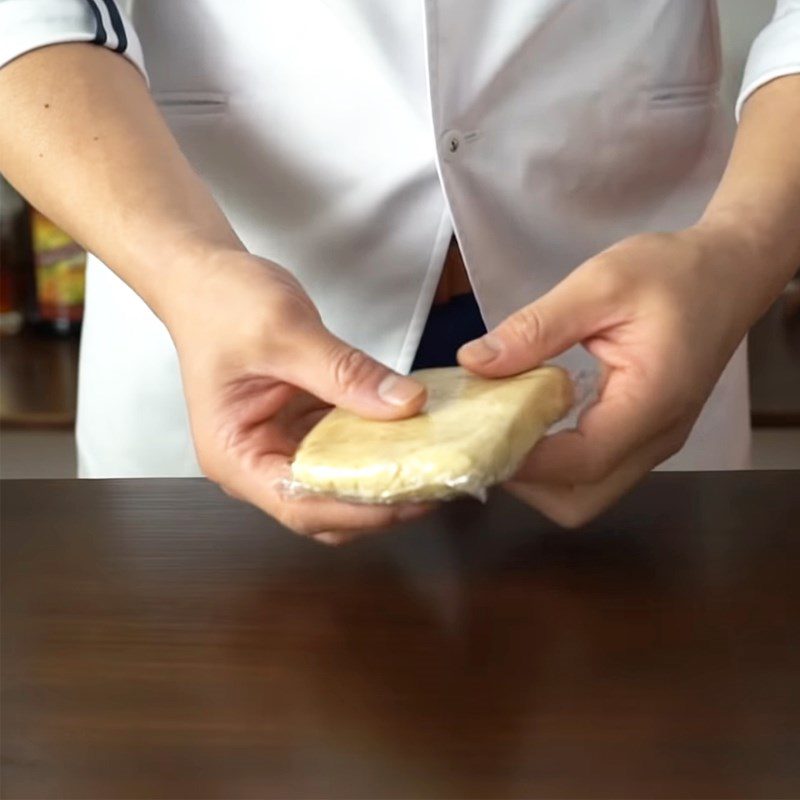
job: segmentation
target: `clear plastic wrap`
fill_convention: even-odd
[[[410,419],[391,421],[366,420],[341,409],[333,409],[302,441],[292,465],[292,478],[284,489],[292,496],[323,495],[360,503],[400,503],[448,500],[463,494],[485,500],[488,488],[511,477],[534,444],[557,423],[559,429],[574,423],[581,410],[595,397],[597,374],[581,373],[572,377],[559,367],[546,366],[513,377],[501,379],[482,379],[458,367],[422,370],[413,374],[428,388],[428,401],[422,413]]]

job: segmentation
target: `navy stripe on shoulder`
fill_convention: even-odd
[[[96,33],[92,43],[104,46],[107,41],[107,33],[104,26],[101,13],[95,1],[96,0],[86,0],[91,10],[96,22]]]
[[[119,53],[124,53],[128,44],[126,32],[122,18],[114,0],[103,0],[107,8],[113,29],[117,36],[118,43],[114,49]]]

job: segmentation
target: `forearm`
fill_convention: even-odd
[[[699,224],[699,228],[729,231],[745,257],[741,260],[746,266],[742,273],[728,275],[751,298],[753,314],[758,315],[782,289],[800,265],[800,147],[797,140],[800,129],[800,75],[793,75],[772,81],[754,93],[745,104],[730,159],[722,180]]]
[[[241,244],[206,187],[181,152],[137,70],[124,59],[104,49],[87,44],[63,44],[30,52],[0,69],[0,170],[28,199],[116,271],[163,319],[164,309],[191,273],[196,280],[206,254],[225,249],[242,249]]]

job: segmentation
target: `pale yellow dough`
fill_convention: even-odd
[[[458,367],[417,371],[412,375],[428,387],[428,401],[423,412],[414,418],[391,421],[366,420],[340,408],[332,410],[302,441],[291,467],[294,485],[305,491],[369,503],[390,503],[446,499],[461,494],[481,495],[486,488],[511,476],[529,451],[551,424],[562,417],[572,405],[572,383],[566,373],[557,367],[543,367],[509,378],[488,379],[478,377]]]
[[[412,418],[394,421],[365,420],[346,410],[334,409],[309,432],[298,449],[292,467],[293,482],[303,490],[362,502],[385,503],[446,499],[462,493],[481,495],[485,488],[509,477],[549,426],[563,416],[572,404],[572,384],[566,373],[558,367],[543,367],[510,378],[484,379],[455,367],[423,370],[412,374],[428,388],[428,401],[423,412]]]

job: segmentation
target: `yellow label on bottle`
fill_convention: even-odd
[[[46,319],[66,318],[72,320],[81,319],[85,290],[85,271],[86,255],[84,250],[69,236],[48,219],[35,210],[32,215],[32,235],[36,272],[37,299],[41,316]]]

